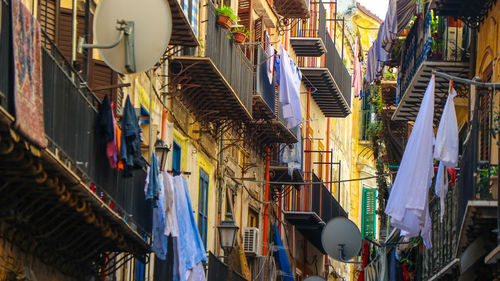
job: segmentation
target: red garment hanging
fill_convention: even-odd
[[[363,249],[362,266],[363,270],[362,271],[358,277],[358,280],[356,281],[365,281],[365,275],[364,271],[367,265],[368,265],[369,251],[369,243],[365,240],[363,240]]]

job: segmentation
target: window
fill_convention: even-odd
[[[207,173],[202,169],[200,169],[199,188],[198,212],[198,226],[201,237],[204,244],[205,248],[207,247],[207,237],[208,215],[208,201],[209,177]]]
[[[258,213],[254,210],[250,208],[248,210],[248,227],[252,227],[257,228],[259,227],[259,217]]]
[[[374,239],[376,230],[376,189],[369,188],[363,187],[362,198],[362,214],[361,233],[363,238],[369,238]]]
[[[175,141],[173,143],[172,166],[172,170],[174,175],[176,175],[180,174],[181,170],[181,148],[179,144]]]

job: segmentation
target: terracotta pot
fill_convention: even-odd
[[[232,22],[230,18],[228,16],[222,15],[218,15],[218,18],[217,23],[223,27],[227,29],[230,29],[230,26]]]
[[[235,43],[244,43],[246,40],[246,36],[245,34],[240,32],[236,32],[235,34],[234,32],[233,39]]]

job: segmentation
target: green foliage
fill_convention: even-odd
[[[222,5],[221,7],[216,8],[217,15],[223,15],[228,17],[233,21],[239,21],[239,19],[235,13],[231,6]]]
[[[498,166],[494,166],[489,169],[478,169],[478,172],[479,180],[476,186],[476,193],[479,197],[479,199],[487,200],[489,199],[493,199],[493,197],[490,191],[491,186],[490,184],[490,180],[492,176],[498,176]]]
[[[382,122],[378,120],[375,121],[370,123],[367,129],[367,133],[368,139],[372,139],[380,137],[382,131],[383,125],[382,127]]]
[[[231,33],[233,34],[237,33],[241,33],[245,34],[248,39],[250,36],[250,32],[243,26],[240,27],[236,27],[231,29]]]

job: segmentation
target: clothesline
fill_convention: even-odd
[[[500,83],[485,83],[467,79],[462,78],[433,70],[432,73],[439,77],[440,77],[457,82],[465,84],[469,84],[482,87],[500,87]]]
[[[246,181],[260,183],[266,183],[280,185],[308,185],[323,184],[327,184],[343,182],[360,181],[374,178],[388,176],[397,173],[397,172],[393,171],[395,172],[391,172],[379,175],[366,177],[363,178],[351,179],[336,181],[329,181],[307,182],[290,182],[270,181],[260,180],[245,178],[231,178],[234,180]]]

